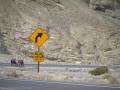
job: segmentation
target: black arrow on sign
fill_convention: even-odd
[[[37,43],[39,36],[41,38],[43,33],[38,33],[38,34],[35,39],[36,44]]]

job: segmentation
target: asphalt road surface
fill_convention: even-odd
[[[57,82],[41,81],[33,81],[25,80],[27,81],[23,80],[18,80],[4,79],[0,79],[0,90],[120,90],[120,87],[104,86],[91,85],[75,84],[69,83]]]
[[[120,65],[106,65],[108,66],[104,65],[78,65],[72,64],[74,65],[70,64],[40,64],[40,67],[62,67],[75,68],[94,68],[98,67],[105,66],[109,68],[120,68]],[[32,67],[30,66],[35,67],[38,65],[36,64],[25,64],[25,67]],[[0,63],[0,66],[10,66],[10,63]]]

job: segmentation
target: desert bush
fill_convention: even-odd
[[[99,67],[93,70],[89,71],[90,74],[95,75],[99,75],[103,74],[108,73],[108,68],[106,67]]]
[[[18,77],[18,73],[17,75],[16,70],[10,70],[7,72],[7,76],[16,77]]]

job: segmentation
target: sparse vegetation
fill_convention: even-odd
[[[8,70],[8,71],[6,75],[12,77],[18,77],[18,73],[17,75],[16,70],[12,69]]]
[[[108,73],[108,68],[106,67],[99,67],[93,70],[89,71],[90,74],[95,75],[101,75],[107,73]]]
[[[38,80],[43,80],[56,81],[66,80],[67,76],[66,75],[60,76],[62,75],[54,76],[49,74],[49,73],[42,71],[39,72],[41,73],[37,73],[33,78],[33,79]]]
[[[119,74],[115,74],[115,76],[112,75],[116,72],[111,71],[111,70],[110,68],[109,73],[105,73],[105,74],[98,76],[96,76],[92,75],[92,76],[88,73],[90,70],[94,71],[90,68],[86,69],[86,68],[58,68],[41,68],[39,73],[37,73],[37,72],[34,68],[28,67],[22,68],[12,67],[6,68],[7,67],[0,69],[0,75],[4,77],[7,77],[15,79],[16,77],[16,79],[20,79],[24,80],[22,79],[35,80],[40,80],[57,81],[62,81],[69,82],[67,81],[74,82],[78,82],[82,83],[80,82],[88,83],[107,84],[119,84]],[[95,69],[93,70],[98,70],[97,74],[95,75],[97,75],[104,71],[104,72],[108,72],[108,68],[106,71],[106,67],[102,67],[102,68],[101,70],[101,66],[99,69]]]
[[[17,69],[10,68],[12,69],[8,69],[6,73],[7,76],[9,77],[13,77],[17,78],[18,77],[23,76],[23,74],[18,74],[16,70]]]
[[[110,82],[108,83],[115,84],[119,84],[119,83],[116,78],[112,77],[110,74],[106,74],[104,77],[104,79],[106,79]]]

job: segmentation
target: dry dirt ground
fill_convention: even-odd
[[[60,68],[52,67],[40,67],[40,71],[41,72],[37,73],[37,63],[36,66],[32,67],[13,67],[5,66],[1,65],[0,68],[0,78],[7,78],[18,79],[35,80],[44,80],[57,81],[61,81],[77,83],[88,83],[92,84],[90,83],[97,84],[95,83],[100,84],[118,84],[119,86],[120,82],[120,68],[116,69],[109,69],[109,72],[101,75],[95,76],[90,74],[89,71],[93,70],[95,68],[68,68],[64,67]],[[1,54],[0,57],[0,63],[10,63],[10,60],[11,56],[6,56]],[[33,60],[27,60],[25,61],[24,59],[25,63],[25,64],[29,64],[30,62],[30,64],[35,63],[31,61]],[[54,65],[55,64],[63,64],[58,62],[59,63],[54,62]],[[53,62],[47,62],[45,59],[45,63],[53,63]],[[75,64],[79,64],[81,63],[77,63]]]
[[[31,80],[43,80],[56,81],[60,81],[76,83],[80,83],[95,84],[115,84],[120,85],[120,72],[119,74],[120,70],[118,69],[109,69],[109,72],[102,75],[95,76],[90,74],[89,71],[94,69],[92,68],[61,68],[49,67],[51,68],[44,67],[40,67],[40,71],[41,72],[37,73],[37,66],[33,68],[34,67],[7,67],[1,66],[0,71],[0,78],[7,78],[14,79]]]

